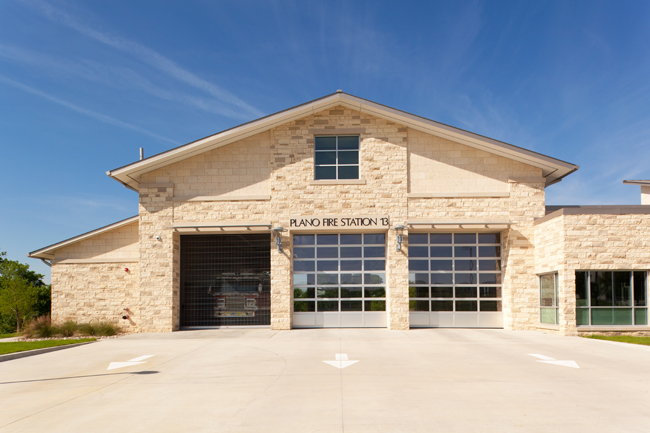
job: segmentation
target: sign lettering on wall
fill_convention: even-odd
[[[388,217],[376,216],[368,216],[350,217],[346,216],[328,217],[317,217],[310,216],[306,217],[298,217],[289,219],[291,229],[326,229],[349,228],[384,228],[388,229],[390,225]]]

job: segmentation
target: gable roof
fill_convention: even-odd
[[[131,223],[139,221],[139,217],[138,215],[113,223],[108,225],[82,234],[57,243],[51,245],[29,253],[26,255],[31,258],[50,259],[54,258],[54,251],[61,248],[69,245],[112,230],[131,224]]]
[[[294,120],[340,105],[401,124],[407,127],[527,164],[541,169],[547,186],[560,181],[564,177],[578,169],[576,165],[535,152],[434,121],[354,96],[341,91],[337,92],[235,127],[155,155],[107,172],[107,175],[122,183],[126,187],[137,191],[141,176],[145,173],[246,138]]]

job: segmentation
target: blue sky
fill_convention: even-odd
[[[623,186],[622,179],[650,179],[650,1],[430,1],[397,3],[384,1],[168,1],[98,0],[94,1],[6,0],[0,2],[0,181],[4,189],[0,219],[0,249],[49,277],[49,267],[24,256],[30,251],[137,214],[137,195],[106,176],[106,171],[137,160],[140,146],[148,156],[246,122],[339,90],[580,165],[580,170],[547,190],[547,204],[640,204],[639,186]]]

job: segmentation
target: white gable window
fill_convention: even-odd
[[[359,179],[359,136],[316,136],[315,141],[315,180]]]

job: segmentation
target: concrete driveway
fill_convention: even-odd
[[[370,329],[272,331],[267,329],[221,329],[158,334],[138,334],[46,354],[0,363],[0,432],[314,432],[647,432],[650,426],[650,348],[531,332],[514,332],[501,330],[423,329],[406,332]],[[115,364],[108,370],[112,362],[133,362],[129,365]]]

